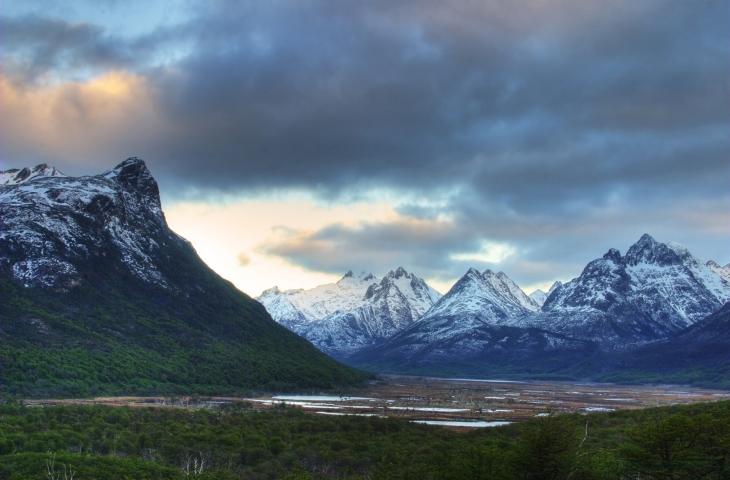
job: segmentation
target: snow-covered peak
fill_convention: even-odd
[[[95,176],[69,177],[46,165],[18,171],[12,178],[12,182],[0,186],[0,219],[3,227],[0,231],[0,268],[4,262],[11,266],[14,277],[29,286],[64,287],[78,284],[81,277],[75,264],[98,255],[120,258],[122,263],[138,278],[164,287],[167,283],[160,272],[155,257],[161,251],[162,243],[183,241],[168,229],[160,206],[159,191],[156,182],[141,160],[133,158],[123,162],[110,172]]]
[[[355,274],[352,270],[348,270],[341,278],[337,283],[349,284],[356,283],[368,282],[372,283],[376,278],[372,273],[361,271]]]
[[[621,261],[621,255],[620,251],[614,248],[610,248],[606,254],[604,254],[602,258],[605,260],[609,260],[615,263],[617,263]]]
[[[40,164],[32,168],[12,169],[0,171],[0,185],[15,185],[31,181],[37,178],[44,177],[62,177],[66,176],[54,167],[49,166],[46,164]]]
[[[688,255],[687,249],[677,244],[673,244],[673,247],[669,244],[657,242],[654,238],[645,233],[637,242],[630,247],[622,260],[628,265],[650,264],[657,265],[668,265],[682,263],[682,255]]]
[[[277,322],[302,335],[327,352],[338,355],[346,355],[377,340],[382,340],[414,322],[440,298],[440,294],[433,289],[422,279],[400,267],[389,272],[381,279],[370,273],[349,271],[337,282],[305,290],[301,289],[282,291],[275,287],[264,291],[258,299]]]
[[[538,305],[532,300],[503,272],[495,273],[489,269],[480,274],[476,269],[470,268],[434,306],[425,315],[421,322],[436,318],[469,316],[478,318],[497,324],[509,323],[539,309]]]
[[[573,319],[582,322],[590,315],[597,315],[598,323],[605,325],[626,323],[621,329],[624,334],[650,339],[652,335],[660,335],[683,328],[703,318],[730,299],[730,284],[699,261],[684,247],[675,243],[661,243],[645,233],[622,257],[618,250],[612,249],[604,256],[589,263],[579,277],[564,285],[548,297],[542,310],[552,314],[560,331],[568,331],[571,314],[579,315]]]
[[[718,275],[722,278],[729,282],[730,282],[730,263],[724,266],[720,266],[717,262],[711,260],[706,263],[707,267],[713,272]]]
[[[537,289],[530,293],[529,296],[538,306],[542,306],[547,298],[547,294],[541,289]]]
[[[398,267],[397,269],[389,271],[378,284],[371,287],[365,295],[369,298],[374,298],[380,295],[388,295],[397,294],[402,295],[409,305],[413,312],[416,319],[423,315],[441,296],[437,291],[432,288],[422,279],[414,274],[410,273],[402,267]]]
[[[558,281],[555,281],[548,290],[547,295],[548,296],[554,292],[552,291],[554,291],[559,288],[563,285],[562,282]]]

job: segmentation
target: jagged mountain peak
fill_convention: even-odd
[[[564,284],[560,281],[555,281],[551,286],[548,291],[547,294],[548,296],[554,291],[562,286]]]
[[[368,272],[362,271],[355,273],[351,270],[348,270],[340,279],[337,283],[351,281],[365,282],[374,280],[377,278],[373,274]]]
[[[40,165],[19,183],[0,186],[0,216],[4,221],[4,231],[0,232],[0,246],[6,253],[0,261],[11,264],[14,277],[27,285],[67,288],[78,284],[81,278],[77,265],[97,256],[118,257],[136,277],[163,287],[167,284],[155,259],[164,244],[186,242],[169,230],[162,212],[157,184],[143,162],[137,158],[129,158],[107,173],[93,176],[69,177],[46,165]]]
[[[391,277],[398,278],[411,275],[404,267],[400,266],[393,270],[389,271],[386,275],[386,277]]]
[[[432,321],[441,322],[446,318],[468,317],[477,319],[481,322],[500,324],[509,323],[539,309],[538,305],[531,299],[504,273],[496,274],[489,269],[482,273],[471,267],[432,308],[426,313],[421,321]]]
[[[705,263],[707,268],[713,272],[726,281],[730,283],[730,263],[724,266],[720,266],[716,261],[711,260]]]
[[[146,182],[150,180],[155,181],[151,174],[144,161],[137,157],[129,157],[104,175],[109,178],[116,178],[123,182],[135,182],[143,179]]]
[[[37,178],[48,177],[65,177],[65,175],[57,169],[48,165],[45,163],[41,163],[32,168],[27,167],[20,169],[16,168],[2,171],[0,171],[0,186],[5,185],[16,185],[28,182]]]
[[[621,254],[619,250],[614,248],[610,248],[607,252],[608,253],[604,254],[602,258],[606,260],[610,260],[614,262],[614,263],[618,263],[621,262],[622,258]]]
[[[530,299],[532,299],[538,306],[542,307],[548,295],[541,289],[536,289],[528,295]]]
[[[663,243],[656,241],[651,235],[645,234],[628,249],[626,254],[622,260],[629,265],[636,265],[641,263],[665,265],[680,263],[689,253],[685,247],[675,243]]]
[[[675,243],[662,243],[645,233],[635,244],[631,245],[623,257],[613,248],[604,257],[589,263],[579,277],[570,281],[549,295],[542,309],[549,316],[540,320],[545,327],[566,334],[580,334],[599,341],[617,344],[654,340],[680,330],[706,316],[730,298],[730,284],[701,263],[684,247]]]
[[[306,290],[280,292],[269,288],[257,299],[264,305],[275,320],[311,341],[321,349],[339,356],[344,356],[379,339],[383,339],[420,318],[439,298],[440,294],[427,285],[425,281],[402,267],[389,271],[381,280],[369,273],[348,271],[338,282]]]
[[[278,286],[273,286],[263,291],[260,296],[263,297],[269,295],[277,294],[282,293],[282,292]]]
[[[470,267],[461,278],[480,278],[482,277],[482,273],[474,267]]]

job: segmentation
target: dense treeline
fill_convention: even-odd
[[[288,407],[260,413],[239,405],[218,411],[146,408],[78,407],[31,408],[8,404],[0,408],[0,479],[48,479],[53,471],[58,479],[72,470],[76,480],[120,478],[139,479],[274,479],[278,478],[301,479],[533,479],[730,479],[730,401],[722,403],[587,415],[563,415],[500,428],[462,433],[393,419],[313,416]]]

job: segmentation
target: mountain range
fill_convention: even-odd
[[[598,379],[726,379],[730,386],[729,350],[730,266],[700,261],[679,244],[659,242],[646,233],[623,254],[614,248],[588,263],[577,278],[528,295],[503,272],[469,269],[443,296],[416,275],[399,266],[382,276],[348,271],[339,281],[307,290],[267,289],[255,302],[202,263],[190,243],[170,230],[162,210],[157,183],[142,160],[130,158],[100,176],[68,177],[49,165],[0,172],[0,392],[27,395],[79,395],[117,393],[206,392],[224,393],[256,388],[330,387],[362,381],[364,374],[332,359],[330,355],[350,365],[382,372],[479,375],[500,374]]]
[[[555,282],[547,293],[538,290],[527,296],[504,272],[468,270],[443,297],[435,293],[415,297],[429,300],[413,305],[414,295],[394,295],[389,305],[399,305],[397,309],[378,308],[370,291],[380,284],[392,284],[393,277],[406,275],[425,288],[406,291],[431,291],[423,280],[401,268],[390,272],[381,280],[370,274],[352,275],[350,271],[339,282],[309,290],[268,290],[259,298],[276,320],[309,339],[320,348],[354,365],[378,371],[405,373],[439,372],[458,374],[492,373],[496,371],[526,374],[549,373],[560,375],[576,372],[589,377],[622,368],[630,358],[639,358],[644,348],[677,338],[694,338],[688,331],[696,331],[730,300],[729,266],[723,267],[712,261],[703,264],[685,248],[675,243],[661,243],[646,233],[622,255],[616,248],[588,263],[579,276],[567,283]],[[404,316],[392,315],[394,311],[408,311]],[[722,328],[707,329],[717,336]]]
[[[361,381],[363,374],[339,364],[296,335],[274,322],[263,307],[214,273],[200,259],[190,243],[169,229],[162,211],[157,183],[142,160],[133,157],[97,176],[68,177],[48,166],[0,172],[0,392],[27,395],[86,395],[116,393],[213,392],[242,392],[252,388],[327,387]]]
[[[305,337],[322,350],[337,357],[345,357],[363,348],[384,340],[418,320],[440,298],[440,294],[432,288],[422,279],[400,267],[389,272],[382,278],[377,278],[373,274],[362,272],[358,274],[349,271],[336,283],[324,285],[308,290],[293,290],[281,291],[276,287],[264,291],[258,299],[266,308],[275,320],[295,332]]]

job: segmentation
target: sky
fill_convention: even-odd
[[[365,1],[27,0],[5,3],[0,11],[0,169],[48,163],[71,175],[100,173],[130,156],[142,157],[160,183],[164,211],[171,227],[191,241],[205,262],[248,294],[257,295],[267,287],[304,288],[339,279],[347,269],[381,274],[402,265],[443,292],[470,267],[504,271],[527,291],[576,277],[587,262],[615,246],[623,251],[646,231],[661,241],[683,242],[699,258],[730,263],[730,18],[730,1],[591,0],[377,0]]]

